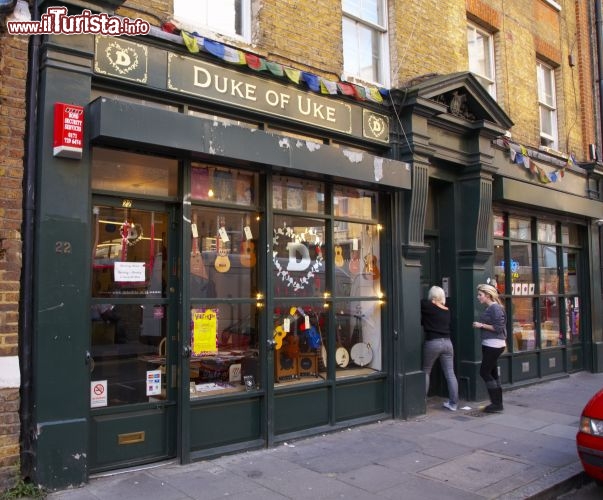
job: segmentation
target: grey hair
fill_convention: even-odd
[[[428,300],[434,300],[440,303],[444,306],[446,302],[446,298],[444,290],[441,287],[437,286],[433,286],[429,289],[428,294]]]

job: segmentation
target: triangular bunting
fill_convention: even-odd
[[[320,78],[321,93],[326,94],[330,94],[332,95],[337,94],[337,86],[336,82],[325,80],[327,79]]]

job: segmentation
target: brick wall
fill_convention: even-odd
[[[25,119],[25,90],[27,73],[28,37],[9,36],[6,32],[4,20],[0,18],[0,367],[4,366],[4,360],[18,355],[18,315],[21,263],[22,184],[23,174]],[[12,485],[17,475],[17,466],[19,459],[19,387],[0,387],[0,491]]]

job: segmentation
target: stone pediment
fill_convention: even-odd
[[[404,91],[405,101],[421,99],[429,100],[446,106],[447,113],[469,121],[487,121],[495,124],[505,130],[511,129],[513,123],[506,113],[479,82],[471,72],[462,72],[444,75],[433,74],[418,78],[410,82],[408,87],[399,90]]]

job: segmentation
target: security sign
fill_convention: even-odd
[[[54,112],[54,133],[53,156],[81,159],[83,150],[84,114],[83,106],[61,103],[55,103]]]

